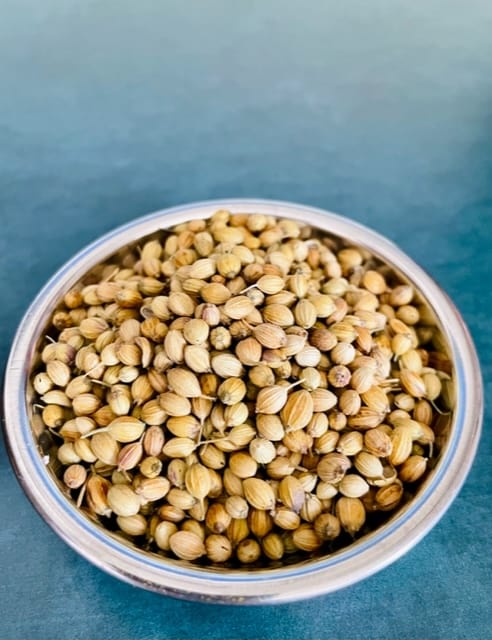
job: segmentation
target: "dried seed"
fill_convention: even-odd
[[[343,529],[351,535],[355,535],[360,530],[364,524],[366,519],[366,513],[363,502],[358,498],[347,497],[343,496],[336,502],[336,515]]]
[[[198,558],[206,554],[206,548],[201,538],[194,533],[187,531],[179,531],[169,536],[169,545],[171,550],[178,558],[189,561],[198,559]]]
[[[271,486],[266,481],[253,477],[248,477],[243,482],[244,496],[250,505],[257,509],[266,510],[270,510],[274,508],[275,504],[275,495]]]

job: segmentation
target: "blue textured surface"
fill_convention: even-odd
[[[238,196],[272,197],[313,204],[351,216],[392,238],[439,281],[461,310],[479,347],[487,400],[492,392],[491,272],[492,209],[492,5],[485,0],[335,2],[315,0],[304,5],[290,0],[254,0],[248,3],[108,0],[103,3],[65,0],[0,2],[0,290],[2,294],[0,358],[4,362],[14,330],[29,302],[47,278],[76,251],[103,232],[148,211],[193,200]],[[234,609],[182,602],[134,589],[98,571],[68,548],[37,516],[15,481],[3,447],[0,452],[0,639],[10,640],[198,638],[485,639],[492,638],[491,489],[492,484],[491,409],[487,405],[483,436],[477,460],[462,492],[438,526],[409,554],[377,575],[339,593],[309,601],[269,608]]]

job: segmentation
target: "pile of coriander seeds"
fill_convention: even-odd
[[[451,363],[432,312],[416,290],[372,254],[303,223],[260,214],[234,214],[221,209],[208,220],[194,220],[160,232],[124,250],[94,270],[65,295],[52,317],[31,378],[34,394],[32,424],[43,452],[70,499],[91,518],[143,550],[187,561],[228,566],[274,566],[336,551],[383,524],[394,511],[413,497],[436,460],[436,422],[450,411],[453,384]]]

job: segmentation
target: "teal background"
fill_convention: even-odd
[[[190,201],[219,197],[271,197],[320,206],[355,218],[393,239],[439,281],[461,310],[473,334],[481,359],[487,402],[492,392],[492,286],[492,4],[486,0],[363,0],[312,0],[188,1],[0,0],[0,360],[4,363],[15,328],[33,296],[53,272],[77,250],[111,228],[153,210]],[[2,446],[0,453],[0,640],[204,638],[339,639],[488,639],[492,638],[491,488],[492,483],[491,410],[488,403],[479,455],[463,490],[443,519],[419,545],[396,563],[363,582],[332,595],[288,605],[240,609],[183,602],[138,590],[105,575],[75,554],[40,520],[18,486]]]

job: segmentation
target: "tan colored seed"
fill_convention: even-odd
[[[380,459],[376,456],[365,451],[361,451],[355,456],[354,465],[361,475],[367,478],[379,478],[383,476],[383,466]]]
[[[222,284],[213,282],[203,286],[200,291],[200,295],[204,301],[211,304],[220,305],[225,303],[232,296],[228,288]]]
[[[367,430],[364,434],[364,446],[368,452],[380,458],[389,457],[393,449],[393,445],[391,437],[380,428]]]
[[[158,457],[154,456],[147,456],[139,465],[140,472],[144,477],[149,478],[154,478],[160,475],[162,468],[162,461]]]
[[[195,463],[190,466],[185,475],[185,485],[190,494],[195,498],[202,501],[207,495],[211,488],[211,477],[207,467],[199,463]]]
[[[391,511],[399,504],[403,495],[403,487],[401,483],[396,482],[380,488],[375,495],[375,502],[380,511]]]
[[[225,304],[224,307],[224,311],[227,316],[232,319],[239,320],[247,317],[255,308],[253,302],[246,295],[241,295],[230,298]]]
[[[91,449],[98,459],[105,464],[117,466],[118,462],[118,458],[120,447],[114,438],[108,433],[103,432],[99,433],[96,432],[91,438],[90,443]]]
[[[337,396],[333,393],[327,389],[317,388],[311,393],[311,397],[313,402],[313,411],[315,413],[328,411],[337,405]]]
[[[108,491],[107,498],[109,506],[114,513],[119,516],[132,516],[137,514],[140,509],[141,501],[139,497],[128,485],[122,484],[118,484],[110,487]]]
[[[297,324],[304,329],[308,329],[312,327],[316,322],[317,317],[317,313],[316,308],[313,303],[308,300],[303,298],[296,305],[294,309],[294,316]]]
[[[361,451],[364,445],[364,439],[363,435],[359,432],[354,431],[350,431],[341,435],[338,441],[337,440],[336,450],[341,453],[347,456],[354,456]],[[367,434],[371,433],[371,431],[368,431]]]
[[[81,416],[90,415],[96,411],[101,405],[100,399],[96,396],[92,394],[88,393],[82,393],[73,399],[72,406],[74,412],[76,416]]]
[[[359,498],[366,494],[369,490],[369,486],[367,482],[360,476],[356,474],[349,474],[344,476],[338,487],[341,494],[347,497],[354,498]]]
[[[195,560],[206,554],[206,548],[201,538],[194,533],[187,531],[179,531],[169,536],[169,545],[171,550],[178,558],[190,561]]]
[[[145,428],[145,423],[137,419],[130,416],[119,416],[119,417],[111,421],[109,425],[105,428],[117,442],[126,443],[132,442],[140,438]]]
[[[111,509],[109,505],[107,495],[111,485],[108,480],[94,473],[89,476],[86,486],[86,500],[89,507],[95,514],[107,517],[111,516]]]
[[[343,496],[336,502],[336,515],[343,529],[351,535],[355,535],[360,530],[364,524],[366,519],[366,512],[363,504],[359,498],[352,498]]]
[[[173,534],[177,533],[178,529],[174,522],[166,520],[157,524],[154,533],[154,539],[157,546],[161,549],[165,551],[169,551],[171,547],[170,546],[170,538]]]
[[[275,504],[275,495],[271,486],[265,481],[258,478],[251,477],[244,479],[243,484],[244,494],[246,499],[250,505],[257,509],[266,510],[270,510],[274,508]]]
[[[141,442],[133,442],[126,445],[119,451],[117,459],[117,465],[119,470],[130,470],[136,467],[139,463],[143,455],[143,448]]]
[[[167,441],[162,450],[163,454],[171,458],[185,458],[191,454],[195,449],[196,445],[194,441],[190,438],[184,437],[175,437]]]
[[[298,528],[294,530],[292,535],[293,541],[296,547],[304,551],[310,552],[314,551],[320,547],[322,543],[322,541],[316,532],[313,526],[304,522]]]
[[[79,464],[72,464],[66,468],[63,476],[63,480],[66,485],[71,489],[75,489],[79,488],[83,485],[85,481],[87,476],[87,472],[84,466]]]
[[[420,455],[410,455],[404,462],[399,469],[398,476],[402,482],[411,483],[415,482],[420,479],[427,469],[427,458]]]
[[[286,345],[287,339],[285,332],[280,326],[270,323],[263,323],[253,328],[253,335],[260,344],[269,349],[277,349]]]
[[[280,501],[288,508],[297,513],[301,510],[305,500],[305,492],[303,486],[297,478],[289,475],[281,480],[279,486],[279,492],[278,496]]]
[[[256,400],[256,412],[264,414],[278,414],[286,402],[288,395],[288,388],[277,385],[274,385],[261,389]]]
[[[352,466],[350,459],[345,455],[337,452],[333,452],[325,455],[321,458],[316,468],[318,476],[325,482],[332,484],[340,482],[348,469]]]
[[[285,434],[285,431],[282,423],[280,419],[277,415],[261,414],[256,415],[256,426],[259,434],[269,441],[281,441]]]
[[[218,563],[223,563],[230,559],[232,552],[232,546],[230,541],[225,535],[211,534],[205,540],[206,555],[211,562]]]
[[[392,449],[391,453],[388,457],[389,461],[395,466],[402,464],[411,455],[413,442],[412,439],[412,434],[410,430],[404,427],[396,427],[391,435]]]
[[[170,389],[176,394],[184,398],[190,398],[202,396],[202,393],[199,381],[195,373],[186,369],[179,367],[175,367],[168,370],[167,374],[167,378]]]
[[[217,395],[221,402],[226,405],[233,405],[241,401],[244,397],[246,393],[246,386],[242,379],[238,378],[229,378],[221,383],[217,391]]]
[[[249,564],[255,562],[259,559],[261,552],[261,548],[258,542],[251,538],[246,538],[239,543],[236,550],[236,554],[239,561],[244,564]]]
[[[219,376],[223,378],[237,377],[240,378],[244,371],[243,366],[238,358],[231,354],[225,353],[212,356],[211,363],[213,371]]]
[[[294,392],[289,395],[286,402],[281,411],[281,420],[287,431],[292,431],[306,427],[312,418],[314,402],[310,393],[303,389]]]
[[[340,535],[341,527],[339,519],[335,516],[329,513],[322,513],[315,519],[313,527],[319,538],[326,541],[336,539]]]
[[[274,444],[269,440],[265,438],[254,438],[249,444],[249,451],[250,455],[257,463],[262,464],[267,464],[273,460],[276,456],[276,452]]]
[[[140,496],[141,500],[151,502],[160,500],[166,496],[170,489],[170,483],[168,479],[161,476],[155,477],[144,477],[135,488],[135,493]]]
[[[386,282],[383,275],[381,275],[378,271],[372,270],[368,270],[364,275],[362,281],[363,285],[367,290],[376,295],[380,295],[385,292],[386,288]]]
[[[159,401],[162,408],[169,416],[186,416],[190,414],[191,410],[191,402],[186,398],[176,394],[176,393],[167,392],[159,395]]]

